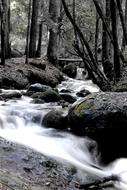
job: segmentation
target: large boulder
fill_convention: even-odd
[[[107,163],[119,157],[127,157],[127,151],[125,147],[126,143],[127,129],[127,92],[121,93],[114,92],[108,93],[109,92],[105,93],[97,93],[90,95],[86,97],[81,101],[73,105],[68,114],[69,126],[74,133],[78,135],[82,135],[87,136],[97,141],[99,146],[100,152],[101,150],[102,160],[106,163]]]
[[[22,58],[15,58],[7,60],[5,66],[0,66],[0,88],[9,89],[24,89],[29,88],[27,87],[31,85],[30,84],[38,83],[46,85],[53,87],[60,83],[63,78],[61,72],[55,67],[47,61],[39,59],[40,60],[35,60],[34,58],[33,62],[36,62],[37,64],[41,62],[44,65],[46,65],[45,70],[42,68],[40,68],[30,64],[25,64],[25,59],[24,57]],[[30,59],[29,59],[29,61],[33,61]]]
[[[67,65],[63,68],[63,72],[68,76],[72,78],[75,78],[77,74],[77,69],[76,65],[75,65],[72,63],[71,63]]]
[[[61,111],[55,110],[53,110],[51,111],[44,116],[42,123],[42,125],[48,128],[49,128],[62,129],[60,130],[64,129],[67,129],[68,125],[67,126],[68,121],[66,116],[64,116],[64,115]]]

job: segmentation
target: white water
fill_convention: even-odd
[[[40,125],[41,121],[35,124],[32,120],[33,116],[42,115],[42,117],[50,110],[56,108],[55,104],[47,104],[39,105],[30,103],[31,99],[26,97],[22,97],[22,99],[17,101],[0,102],[0,136],[10,141],[22,144],[35,150],[43,154],[51,157],[57,160],[62,162],[66,162],[74,166],[79,170],[83,171],[91,176],[93,176],[101,178],[113,175],[118,175],[121,181],[115,182],[115,189],[127,190],[127,159],[120,159],[116,161],[112,164],[104,168],[99,165],[96,154],[96,147],[94,150],[92,155],[89,151],[89,146],[93,143],[90,139],[84,138],[79,138],[74,136],[67,133],[60,133],[52,129],[46,129]],[[79,81],[70,79],[64,84],[66,88],[69,84],[69,88],[76,90],[81,87]],[[88,82],[80,81],[81,85],[85,84],[94,91],[99,91],[95,87],[95,85],[93,89],[92,83]],[[58,105],[57,109],[62,109]],[[61,88],[64,86],[61,84]]]

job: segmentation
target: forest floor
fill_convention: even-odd
[[[31,84],[36,83],[40,83],[48,85],[54,87],[62,80],[62,75],[60,71],[46,60],[38,59],[29,59],[29,64],[25,64],[25,58],[23,57],[21,58],[14,58],[6,60],[6,64],[3,66],[4,65],[0,65],[0,88],[10,89],[8,88],[15,89],[25,89]]]

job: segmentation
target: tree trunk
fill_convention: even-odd
[[[30,36],[30,24],[31,16],[31,12],[32,0],[29,0],[29,4],[28,17],[28,21],[27,30],[26,43],[26,48],[25,52],[26,56],[26,60],[25,63],[28,64],[29,50],[29,42],[30,38],[29,40]]]
[[[39,8],[39,4],[40,0],[33,0],[32,7],[32,16],[31,23],[30,36],[29,51],[29,57],[36,57],[36,42],[37,38],[38,26],[38,18]]]
[[[123,31],[123,35],[125,40],[126,46],[127,44],[127,30],[126,26],[123,12],[121,2],[120,0],[116,0],[119,13],[120,18]]]
[[[127,0],[125,2],[125,14],[124,19],[126,30],[127,32]],[[121,46],[122,53],[125,49],[126,44],[127,45],[125,41],[124,34],[123,36],[122,43],[122,48]]]
[[[97,63],[98,61],[98,45],[99,31],[99,21],[100,19],[98,13],[96,13],[96,25],[95,38],[95,56]]]
[[[5,65],[5,11],[3,7],[3,2],[4,1],[0,0],[0,7],[1,21],[1,64],[4,65]]]
[[[98,64],[94,56],[90,46],[89,45],[84,36],[82,32],[77,25],[73,19],[73,18],[70,13],[67,7],[65,0],[62,0],[63,6],[66,14],[68,18],[72,24],[75,29],[80,40],[81,46],[82,44],[82,50],[78,45],[79,44],[75,44],[75,48],[77,51],[80,57],[82,58],[86,68],[94,83],[96,83],[100,88],[100,89],[105,91],[110,89],[110,84],[109,82],[101,70],[99,69]],[[85,47],[87,51],[88,59],[85,57],[86,53],[87,52],[82,51],[83,48],[84,51],[84,47]]]
[[[113,72],[113,65],[110,61],[110,53],[111,49],[110,48],[111,46],[109,37],[107,33],[106,28],[104,23],[102,23],[102,28],[103,26],[102,31],[102,63],[104,71],[105,74],[110,81],[112,81],[114,77]],[[107,25],[110,26],[110,20],[111,22],[110,15],[110,0],[106,0],[105,11],[105,17]]]
[[[36,55],[36,57],[41,57],[41,50],[42,38],[43,24],[43,23],[42,21],[39,25],[39,31],[38,44]]]
[[[114,54],[114,67],[115,75],[115,79],[117,82],[120,78],[120,54],[118,42],[117,29],[117,21],[116,4],[114,0],[110,0],[110,6],[111,16],[112,30],[113,38],[114,44],[113,42]]]
[[[11,53],[9,40],[10,26],[10,0],[2,0],[1,3],[1,7],[2,5],[1,10],[2,10],[1,17],[1,36],[2,34],[1,39],[1,53],[3,50],[3,53],[5,57],[6,58],[10,58],[10,51]]]
[[[51,20],[55,23],[54,24],[55,27],[50,28],[49,33],[49,41],[47,51],[47,56],[49,61],[55,64],[57,62],[58,54],[58,19],[60,15],[60,4],[59,0],[50,0],[49,3],[49,12]]]

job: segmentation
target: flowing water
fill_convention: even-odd
[[[106,167],[102,167],[98,160],[96,152],[96,145],[92,153],[89,150],[89,146],[93,143],[90,139],[86,138],[80,138],[75,136],[68,133],[61,133],[53,129],[47,129],[40,125],[43,117],[48,111],[56,108],[60,110],[63,109],[54,103],[38,104],[32,104],[31,101],[32,99],[24,96],[19,100],[10,100],[6,102],[0,101],[0,136],[10,141],[24,145],[33,149],[47,156],[54,158],[59,161],[67,163],[76,167],[77,169],[89,174],[90,176],[102,178],[114,175],[118,175],[120,180],[114,182],[115,186],[115,189],[120,189],[122,190],[127,189],[127,159],[120,159]],[[72,94],[74,95],[84,87],[92,92],[97,92],[99,89],[94,85],[93,85],[91,81],[84,81],[73,79],[66,78],[64,82],[58,86],[58,89],[66,88],[71,90]],[[8,91],[3,90],[4,93],[8,93]]]

